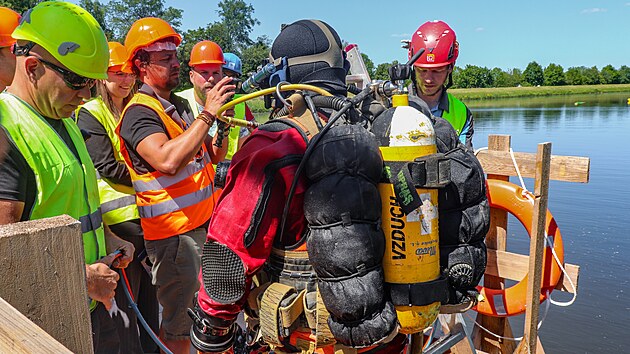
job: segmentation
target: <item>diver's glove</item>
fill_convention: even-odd
[[[197,296],[195,296],[193,309],[188,308],[188,315],[192,318],[193,322],[190,334],[191,343],[198,351],[208,353],[222,353],[233,347],[236,335],[240,328],[233,320],[226,320],[206,314],[200,307],[197,300]]]

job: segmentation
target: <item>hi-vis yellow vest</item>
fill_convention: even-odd
[[[229,143],[228,148],[225,159],[230,161],[238,148],[238,142],[240,134],[240,127],[235,127],[231,129],[228,139]],[[198,113],[198,105],[195,99],[194,92],[194,88],[191,88],[177,93],[175,94],[187,100],[191,108],[194,113]],[[235,113],[234,118],[240,119],[244,119],[246,111],[245,106],[245,102],[239,104],[234,107]],[[235,99],[243,95],[240,94],[235,94],[233,99]]]
[[[99,175],[97,170],[97,179],[102,213],[104,222],[108,225],[112,225],[131,220],[140,219],[136,205],[135,194],[133,187],[117,184]],[[124,163],[124,159],[120,151],[120,140],[115,131],[118,121],[112,114],[100,97],[98,97],[86,103],[77,109],[75,115],[78,119],[79,110],[84,107],[104,127],[111,142],[114,153],[115,160]]]
[[[457,134],[459,136],[463,129],[467,119],[467,111],[466,107],[463,102],[456,98],[454,96],[447,92],[448,101],[449,105],[449,110],[442,113],[442,118],[450,122]]]
[[[56,132],[39,113],[26,103],[9,93],[1,93],[0,98],[0,113],[1,125],[5,127],[10,137],[34,173],[37,187],[37,196],[29,215],[30,220],[46,218],[66,214],[80,221],[82,230],[85,261],[89,265],[107,254],[95,172],[95,170],[79,129],[71,118],[64,118],[62,121],[70,136],[79,155],[79,161]]]
[[[174,176],[165,175],[157,171],[139,174],[134,169],[125,144],[121,142],[121,153],[129,170],[136,195],[136,201],[144,234],[145,240],[158,240],[185,233],[202,225],[210,218],[218,195],[214,195],[214,172],[210,158],[204,143],[197,155],[180,171]],[[185,130],[166,114],[162,105],[157,99],[139,91],[130,101],[123,112],[121,120],[117,127],[116,132],[119,136],[122,122],[125,118],[125,114],[130,107],[137,105],[145,106],[157,113],[166,129],[166,133],[171,140],[182,134]]]

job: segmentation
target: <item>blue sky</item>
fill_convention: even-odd
[[[409,38],[419,25],[426,21],[438,19],[446,21],[456,32],[460,46],[460,54],[457,65],[462,67],[467,64],[491,67],[524,69],[530,61],[535,60],[544,67],[552,62],[561,65],[566,69],[572,66],[604,66],[610,63],[617,68],[622,65],[630,65],[630,1],[563,0],[497,1],[384,1],[278,0],[245,0],[254,6],[254,16],[262,23],[255,27],[251,37],[266,35],[273,40],[278,33],[281,24],[305,18],[321,19],[333,26],[344,40],[356,44],[376,63],[407,60],[406,51],[400,48],[400,40]],[[217,20],[217,2],[196,0],[166,0],[167,5],[183,9],[182,29],[196,28]]]

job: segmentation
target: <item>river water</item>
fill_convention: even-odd
[[[515,151],[536,152],[538,142],[552,142],[552,154],[561,155],[583,156],[591,158],[590,181],[586,184],[552,181],[550,185],[549,207],[561,229],[565,247],[565,262],[581,266],[577,298],[573,305],[566,307],[550,306],[540,329],[540,337],[546,353],[630,353],[630,241],[630,190],[628,186],[630,175],[630,135],[627,131],[630,125],[630,107],[627,103],[630,93],[526,99],[499,100],[469,103],[475,117],[474,145],[476,149],[487,146],[488,134],[507,134],[512,136],[512,146]],[[528,241],[525,231],[516,219],[510,218],[508,229],[508,251],[528,254]],[[522,335],[524,316],[511,318],[515,337]],[[555,291],[551,297],[558,301],[571,300],[570,294]],[[533,179],[524,179],[528,189],[533,190]],[[545,313],[545,305],[541,305],[541,315]],[[518,178],[512,177],[511,182],[518,183]]]

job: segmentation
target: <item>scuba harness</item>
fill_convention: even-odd
[[[301,241],[292,247],[274,247],[265,267],[272,281],[258,280],[258,287],[252,291],[247,301],[246,313],[251,324],[246,345],[249,350],[269,344],[279,353],[285,344],[290,348],[311,352],[338,342],[346,347],[362,348],[392,340],[397,332],[397,322],[402,326],[401,333],[419,333],[435,320],[441,302],[445,300],[446,281],[440,274],[437,226],[437,192],[429,193],[429,211],[432,217],[425,215],[427,193],[420,189],[414,194],[416,188],[439,188],[448,182],[448,166],[435,152],[435,147],[425,153],[431,157],[409,162],[417,157],[411,150],[401,162],[395,162],[398,174],[384,178],[394,184],[378,185],[381,192],[389,188],[392,192],[378,198],[383,198],[383,220],[389,219],[394,199],[400,216],[422,222],[414,229],[405,230],[405,233],[423,233],[428,221],[431,239],[415,241],[427,247],[414,247],[414,254],[407,252],[409,263],[401,268],[392,261],[386,266],[385,279],[390,285],[383,287],[383,248],[395,243],[391,236],[385,243],[380,226],[381,218],[380,211],[374,220],[356,220],[349,215],[336,215],[311,212],[305,202],[304,211],[309,224],[309,230]],[[241,125],[238,121],[221,116],[222,112],[239,103],[255,97],[274,93],[285,106],[276,115],[293,117],[299,127],[309,126],[302,134],[307,142],[306,149],[297,168],[284,206],[275,244],[284,244],[284,232],[291,201],[303,172],[311,179],[316,162],[309,167],[312,158],[316,160],[321,156],[321,146],[343,135],[360,121],[352,119],[352,109],[371,95],[391,96],[394,91],[390,82],[372,84],[351,98],[331,96],[328,92],[313,86],[280,82],[274,87],[240,97],[222,107],[216,115],[228,124]],[[345,228],[357,224],[362,228],[361,235],[376,240],[383,239],[384,245],[366,251],[375,255],[379,265],[359,263],[349,265],[359,273],[330,275],[326,262],[333,263],[326,253],[313,250],[314,246],[320,247],[324,239],[313,241],[319,230],[339,226],[335,234],[337,238],[325,240],[335,242],[344,239]],[[379,323],[375,327],[361,328],[355,334],[342,318],[349,314],[337,311],[350,303],[335,304],[337,290],[347,294],[344,288],[336,288],[336,282],[361,278],[373,271],[379,282],[367,305],[369,318],[379,318]],[[281,91],[310,90],[319,95],[296,93],[287,99],[281,96]],[[324,126],[316,108],[334,111]],[[401,109],[407,95],[395,95],[393,109]],[[428,273],[402,279],[392,275],[404,273]],[[313,185],[322,184],[328,175],[315,173],[319,178]],[[428,271],[416,262],[427,262],[426,257],[431,259]],[[351,321],[356,328],[357,321],[370,322],[360,315]],[[392,224],[383,225],[390,236],[394,235]],[[335,216],[339,219],[322,221],[320,226],[318,216],[325,219]],[[394,312],[389,297],[394,299],[398,316]],[[371,225],[379,232],[369,237]],[[347,254],[334,254],[338,258],[352,258]],[[438,289],[419,296],[417,292],[425,292],[432,288]],[[374,120],[360,122],[370,127]],[[386,256],[394,259],[391,247]],[[380,170],[373,185],[379,183]],[[284,122],[289,126],[295,127],[296,123]],[[425,124],[431,128],[431,123],[427,118]],[[248,86],[255,74],[243,86]],[[312,255],[306,252],[306,242]],[[430,250],[425,253],[416,252],[423,249]],[[287,121],[281,118],[270,122]],[[363,297],[355,296],[350,302]],[[269,72],[269,65],[262,69]],[[309,328],[306,332],[297,328]],[[339,124],[342,119],[348,124]]]

